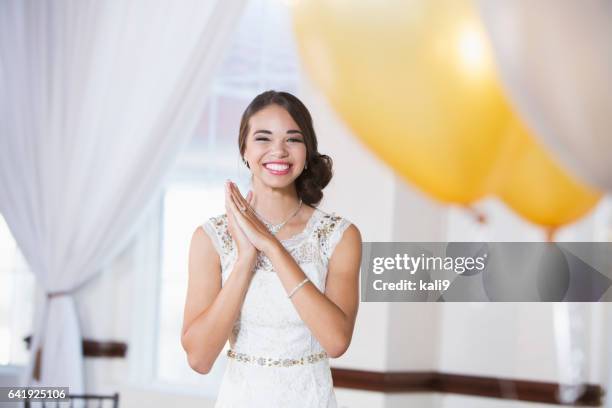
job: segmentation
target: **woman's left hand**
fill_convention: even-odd
[[[233,182],[229,182],[230,189],[230,193],[232,200],[230,207],[239,226],[252,244],[260,251],[266,254],[279,242],[256,215],[250,205],[252,198],[252,191],[248,193],[246,201],[242,196],[238,188]]]

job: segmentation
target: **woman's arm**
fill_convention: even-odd
[[[337,245],[328,263],[328,268],[325,294],[321,293],[313,284],[309,283],[300,288],[291,298],[298,313],[330,357],[335,358],[339,357],[348,349],[352,336],[359,303],[358,291],[361,256],[361,235],[356,226],[350,225]],[[279,277],[288,295],[306,276],[294,259],[279,242],[266,253]]]
[[[196,371],[202,374],[208,373],[227,341],[238,315],[248,288],[256,258],[250,254],[238,258],[230,275],[225,284],[221,286],[221,271],[220,258],[214,248],[210,239],[202,227],[198,227],[193,234],[189,255],[189,273],[188,288],[185,307],[181,341],[183,347],[187,354],[189,365]]]
[[[351,340],[358,307],[358,282],[361,257],[361,238],[359,230],[352,224],[344,233],[329,261],[325,294],[321,293],[313,284],[306,284],[293,295],[292,300],[300,316],[329,355],[334,358],[341,356],[347,349]],[[228,214],[232,214],[239,228],[252,244],[269,258],[285,289],[288,293],[307,277],[292,257],[256,216],[250,207],[250,203],[243,198],[238,189],[233,183],[229,183]],[[240,212],[239,207],[245,210]]]

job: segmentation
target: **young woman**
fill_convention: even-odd
[[[189,280],[182,334],[182,341],[190,366],[199,373],[208,373],[229,338],[228,363],[215,407],[257,407],[308,408],[337,407],[328,357],[337,358],[347,350],[351,340],[358,307],[358,278],[361,255],[361,237],[358,229],[344,218],[315,208],[323,197],[322,190],[331,180],[332,159],[317,152],[317,141],[309,112],[297,98],[289,93],[269,91],[256,96],[243,114],[239,135],[239,150],[245,164],[252,172],[252,187],[245,200],[234,183],[226,182],[226,213],[210,219],[193,233],[189,258]]]

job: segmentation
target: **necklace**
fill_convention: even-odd
[[[302,206],[302,200],[300,199],[299,203],[295,211],[286,219],[282,222],[278,224],[273,224],[264,219],[258,212],[253,209],[253,210],[255,214],[266,226],[270,232],[274,235],[289,221],[298,213]]]

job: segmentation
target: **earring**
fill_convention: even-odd
[[[248,163],[244,157],[242,159],[243,163],[247,166],[246,167],[250,169],[250,167]]]
[[[308,166],[308,162],[306,162],[304,168],[304,170],[307,170]]]

